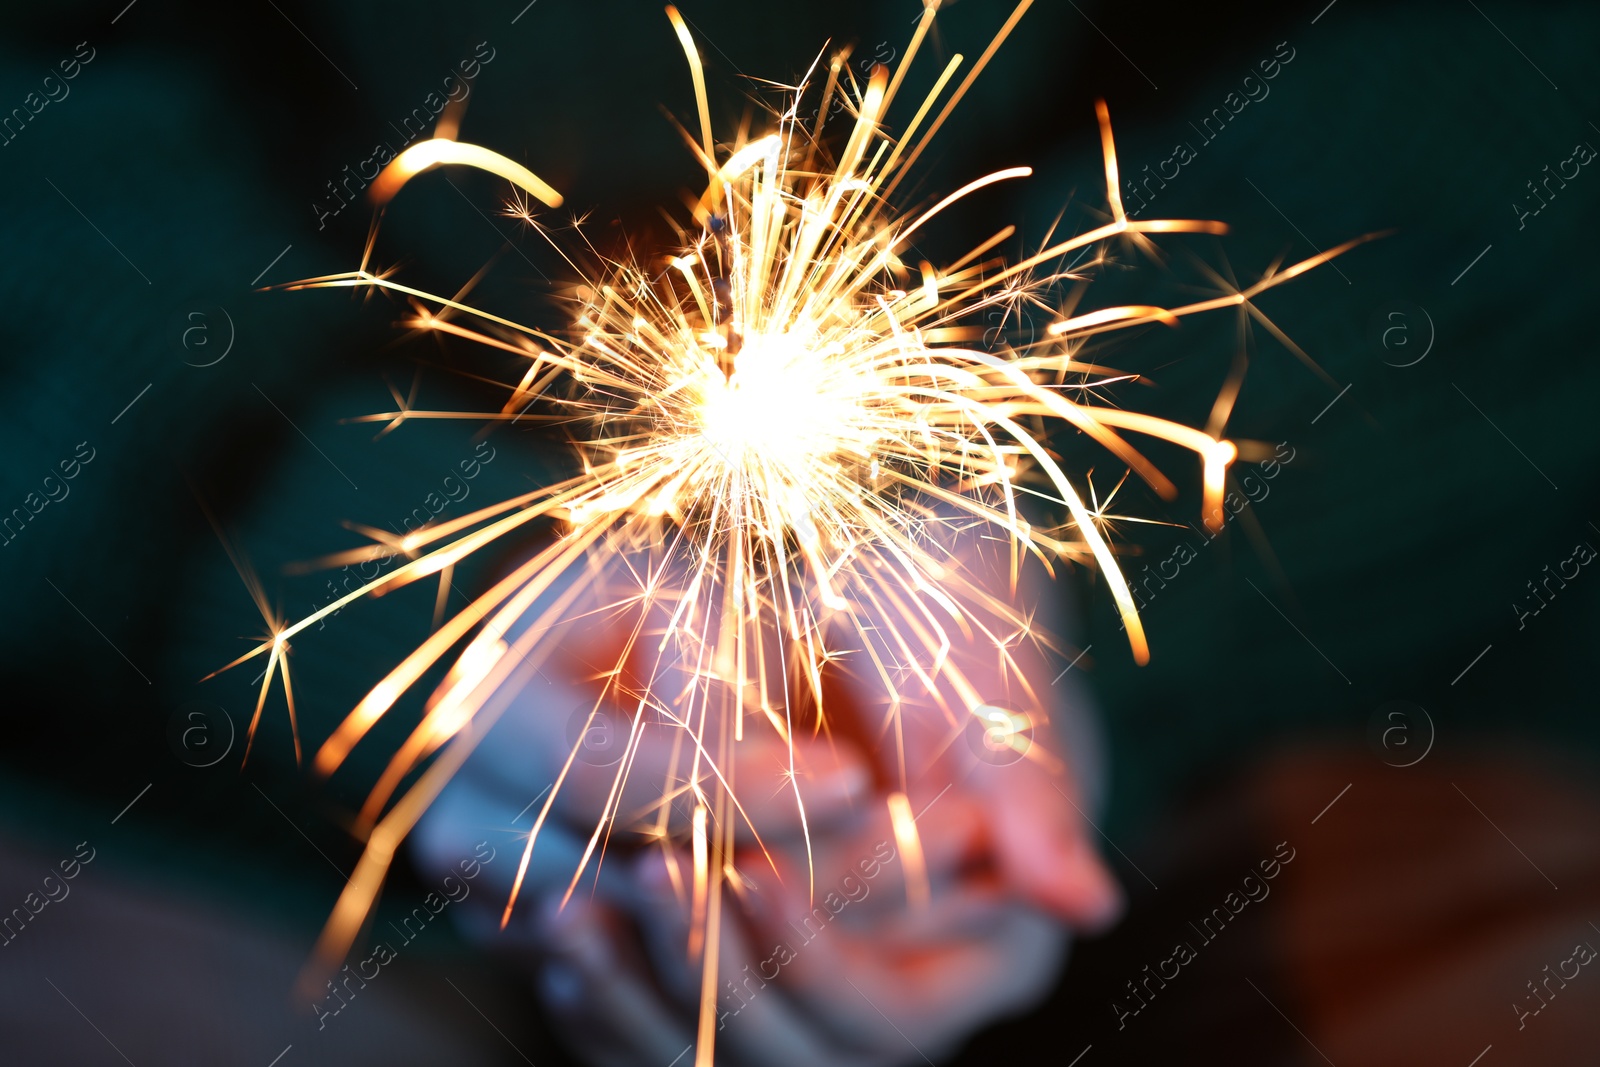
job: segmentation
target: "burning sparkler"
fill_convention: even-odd
[[[979,177],[917,214],[896,215],[889,199],[1030,5],[1023,0],[953,91],[945,92],[966,61],[955,54],[897,137],[884,120],[934,20],[937,2],[929,0],[901,63],[856,83],[842,53],[828,64],[814,127],[800,117],[820,71],[787,92],[769,134],[714,141],[700,54],[682,17],[666,8],[693,75],[699,135],[684,134],[709,179],[692,213],[696,234],[671,255],[583,270],[520,200],[513,208],[556,248],[578,276],[570,329],[543,331],[398,282],[390,272],[362,269],[289,285],[390,290],[411,302],[410,327],[468,339],[527,361],[502,411],[492,413],[399,411],[374,420],[432,416],[516,420],[534,406],[578,425],[582,474],[402,537],[370,530],[374,544],[328,559],[334,565],[403,555],[407,562],[291,626],[238,660],[270,655],[252,734],[276,674],[288,690],[287,640],[358,598],[440,575],[474,552],[540,521],[556,520],[563,532],[440,627],[369,692],[315,754],[315,770],[328,775],[434,664],[456,658],[360,813],[368,845],[322,936],[320,956],[339,959],[359,933],[398,845],[539,663],[571,605],[625,575],[628,588],[611,603],[627,638],[594,706],[627,709],[633,722],[611,794],[567,891],[569,895],[612,831],[631,828],[620,798],[649,714],[681,731],[671,789],[648,820],[670,861],[688,836],[693,953],[704,962],[697,1063],[711,1063],[719,912],[733,869],[734,827],[745,819],[732,776],[732,748],[751,730],[771,730],[784,741],[827,722],[822,668],[841,649],[863,649],[882,685],[886,734],[914,704],[958,731],[988,712],[998,694],[981,692],[948,656],[953,640],[991,642],[1013,689],[1039,707],[1001,636],[1030,626],[1005,596],[972,579],[947,546],[955,531],[978,527],[1008,544],[1013,578],[1023,558],[1098,563],[1140,663],[1150,656],[1144,631],[1097,508],[1045,442],[1054,429],[1080,430],[1169,499],[1176,489],[1129,441],[1129,434],[1159,438],[1199,457],[1205,521],[1219,525],[1225,474],[1240,452],[1223,434],[1231,393],[1204,431],[1109,405],[1100,392],[1120,376],[1078,358],[1089,336],[1225,307],[1254,308],[1254,297],[1346,251],[1355,241],[1271,274],[1253,286],[1180,307],[1060,308],[1045,337],[993,353],[974,346],[986,310],[1048,299],[1061,280],[1087,278],[1121,238],[1145,244],[1153,233],[1225,233],[1216,221],[1130,219],[1123,209],[1108,110],[1098,105],[1108,205],[1103,223],[1008,265],[990,255],[1014,230],[1009,226],[942,269],[914,259],[911,240],[953,206],[987,187],[1031,174],[1020,166]],[[550,208],[562,197],[528,169],[488,149],[455,140],[453,128],[396,156],[371,187],[380,204],[418,175],[444,164],[486,169]],[[529,834],[502,921],[510,919],[544,823],[578,753],[568,757]],[[890,797],[891,820],[911,873],[921,849],[903,791]],[[837,154],[824,148],[827,116],[841,93],[853,120]],[[1067,516],[1057,529],[1024,519],[1022,495],[1048,499]],[[677,796],[693,803],[687,834],[668,824],[667,809]],[[692,682],[661,692],[662,672],[679,662]],[[401,782],[437,754],[420,778],[395,800]]]

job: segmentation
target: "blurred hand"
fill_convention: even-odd
[[[1011,669],[1004,670],[994,636],[953,633],[948,665],[987,701],[1020,711],[1021,717],[978,719],[914,699],[913,681],[898,725],[886,717],[882,680],[866,665],[835,661],[824,680],[829,732],[796,731],[792,754],[773,728],[749,709],[730,773],[749,824],[740,819],[734,863],[740,882],[726,885],[718,930],[717,1054],[719,1063],[887,1065],[946,1053],[982,1024],[1025,1009],[1049,989],[1073,929],[1093,932],[1116,920],[1121,895],[1089,840],[1082,812],[1093,807],[1097,764],[1082,694],[1049,686],[1045,657],[1026,635],[1004,642]],[[446,871],[478,840],[517,835],[484,872],[495,892],[474,895],[458,915],[471,937],[527,962],[551,1017],[575,1048],[597,1064],[670,1064],[693,1043],[701,997],[701,962],[690,958],[689,856],[633,830],[664,825],[682,842],[692,801],[682,795],[688,736],[678,724],[647,711],[630,743],[636,706],[597,700],[603,676],[622,660],[659,695],[683,693],[691,679],[684,664],[640,665],[641,647],[626,643],[638,613],[583,611],[581,604],[537,680],[523,690],[420,825],[412,841],[424,871]],[[525,837],[574,746],[578,750],[540,835],[510,926],[497,929]],[[886,798],[901,788],[902,746],[905,786],[924,853],[925,873],[897,847]],[[596,846],[576,893],[559,906],[609,805],[618,828]],[[974,558],[970,574],[1007,601],[1003,576]],[[867,635],[887,632],[869,612],[858,616]],[[626,784],[612,796],[631,742]],[[1014,735],[1002,724],[1027,721],[1032,730]],[[907,904],[927,885],[927,904]]]

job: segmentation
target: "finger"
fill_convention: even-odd
[[[575,683],[546,677],[527,686],[471,758],[464,771],[510,798],[528,796],[547,785],[555,789],[551,807],[555,817],[575,827],[595,828],[605,821],[624,829],[643,828],[680,833],[688,829],[694,803],[693,782],[708,793],[726,783],[732,786],[742,809],[736,828],[746,841],[755,833],[783,840],[811,827],[849,816],[870,791],[871,774],[866,758],[853,746],[803,736],[788,745],[767,722],[748,721],[744,738],[731,744],[732,759],[713,761],[688,729],[651,711],[636,714],[594,697]]]
[[[411,844],[419,865],[428,872],[446,872],[481,841],[495,850],[496,862],[486,863],[472,905],[462,911],[469,935],[507,949],[537,944],[525,921],[531,905],[547,895],[565,896],[583,869],[600,871],[595,891],[608,898],[629,877],[624,867],[612,872],[605,864],[615,861],[621,839],[590,848],[597,821],[585,827],[558,817],[541,824],[506,931],[500,932],[502,919],[542,797],[529,786],[512,794],[502,778],[473,773],[471,764],[448,785],[419,826]],[[792,787],[776,796],[763,789],[752,805],[755,824],[768,827],[794,803]],[[859,766],[841,763],[835,765],[854,775],[848,789],[859,792],[866,784],[866,771]],[[816,809],[828,806],[811,803],[811,828],[821,831]],[[802,788],[811,802],[816,794],[807,786]]]
[[[438,877],[459,867],[462,856],[488,857],[477,868],[470,900],[461,914],[469,934],[500,947],[520,947],[536,939],[529,922],[534,903],[548,896],[563,897],[583,866],[587,838],[557,820],[542,826],[518,890],[517,904],[503,933],[500,923],[526,849],[538,797],[521,794],[510,797],[487,787],[484,779],[464,772],[452,780],[422,819],[408,841],[414,860],[427,877]],[[602,879],[599,889],[604,890],[613,879]]]
[[[992,862],[986,817],[978,805],[959,794],[946,794],[944,802],[923,811],[925,867],[911,875],[920,887],[924,879],[931,891],[926,900],[914,906],[905,858],[897,848],[886,810],[865,821],[855,833],[817,840],[811,860],[789,851],[779,857],[777,880],[758,870],[749,880],[757,882],[757,891],[743,899],[754,919],[771,921],[805,938],[824,926],[871,936],[875,942],[893,950],[921,951],[938,942],[958,942],[988,936],[1005,906],[1015,901]]]
[[[763,932],[779,945],[773,957],[784,962],[781,980],[786,994],[840,1042],[870,1042],[907,1056],[907,1045],[934,1057],[973,1028],[1045,988],[1058,965],[1066,937],[1058,924],[1029,908],[990,900],[964,901],[969,891],[956,887],[934,897],[925,920],[889,929],[879,923],[853,924],[850,910],[867,901],[851,901],[835,914],[836,901],[820,910],[795,893],[780,905],[779,915],[763,923]],[[958,936],[954,930],[966,924],[957,913],[970,910],[966,936]]]
[[[1012,896],[1086,932],[1099,932],[1114,924],[1125,906],[1123,893],[1094,845],[1093,830],[1073,777],[1024,758],[998,766],[949,754],[926,767],[922,781],[909,790],[916,831],[930,884],[938,885],[941,878],[964,882],[974,889],[978,878],[986,877]],[[902,867],[895,872],[901,878],[918,876]],[[959,742],[951,752],[970,755]]]
[[[972,1027],[1045,988],[1059,962],[1064,936],[1058,924],[981,886],[978,891],[949,880],[948,865],[962,863],[957,850],[943,846],[930,858],[942,881],[928,910],[907,910],[902,884],[894,880],[895,858],[886,840],[873,850],[862,844],[859,862],[840,865],[836,858],[850,847],[828,842],[814,894],[791,856],[782,883],[765,878],[758,891],[724,895],[718,1041],[726,1048],[740,1047],[738,1033],[781,1033],[796,1025],[809,1035],[803,1048],[814,1042],[829,1050],[826,1057],[801,1056],[798,1062],[847,1062],[846,1049],[865,1062],[897,1062],[909,1055],[904,1029],[918,1045],[934,1050],[960,1038]],[[639,864],[640,902],[632,906],[663,984],[683,990],[684,1000],[698,996],[700,970],[687,956],[689,910],[676,896],[663,858],[657,854]],[[941,825],[940,840],[957,840],[982,829],[970,818],[967,832]],[[960,806],[951,804],[946,823],[961,821]],[[877,829],[887,832],[887,815]]]
[[[539,925],[550,952],[539,978],[539,989],[557,1028],[593,1062],[620,1067],[675,1062],[692,1043],[692,1031],[679,1010],[673,1009],[651,982],[623,918],[609,907],[576,897],[563,908],[548,908]]]
[[[715,1037],[719,1062],[771,1065],[775,1067],[809,1067],[820,1062],[848,1067],[880,1067],[896,1060],[836,1040],[829,1026],[803,1013],[785,990],[781,980],[782,954],[775,944],[770,951],[754,939],[743,918],[742,899],[730,892],[723,909],[716,939]],[[673,892],[664,858],[658,854],[641,860],[636,883],[641,890],[632,907],[664,981],[677,983],[684,1001],[698,1011],[704,964],[688,958],[685,947],[691,921],[689,911]]]
[[[818,1018],[790,993],[783,971],[785,948],[778,942],[759,942],[734,909],[724,912],[719,941],[718,1025],[717,1036],[719,1049],[726,1049],[732,1062],[790,1067],[808,1067],[820,1063],[850,1067],[884,1067],[902,1057],[884,1055],[880,1042],[873,1041],[874,1034],[841,1032],[831,1019]]]
[[[800,736],[787,743],[773,733],[765,732],[736,743],[735,774],[730,780],[743,815],[735,827],[736,844],[751,843],[756,833],[775,843],[791,840],[806,832],[823,832],[836,823],[852,821],[862,809],[872,803],[872,773],[868,757],[856,746],[830,739]]]
[[[975,772],[982,794],[988,801],[995,862],[1018,898],[1087,932],[1100,932],[1115,923],[1125,907],[1124,894],[1089,836],[1094,831],[1080,803],[1074,798],[1071,780],[1022,763],[1006,767],[985,767]]]
[[[1026,640],[1004,649],[978,636],[953,641],[944,660],[944,669],[918,699],[904,701],[896,710],[894,758],[903,760],[913,795],[935,793],[926,804],[937,803],[940,780],[955,793],[981,796],[989,827],[986,842],[999,876],[1018,899],[1085,930],[1098,931],[1115,922],[1123,906],[1119,887],[1093,846],[1076,768],[1094,765],[1093,734],[1083,725],[1083,708],[1070,706],[1075,695],[1036,684],[1043,675],[1041,652]],[[982,721],[963,710],[963,701],[976,707],[1007,708],[1010,714],[1004,721],[1014,731],[995,746]],[[856,702],[836,701],[836,705],[859,710],[872,706],[871,679],[849,678]],[[937,846],[939,837],[925,824],[918,831],[925,848]],[[871,627],[877,641],[895,628],[882,617]]]
[[[812,738],[788,717],[786,676],[783,641],[762,639],[752,645],[743,683],[735,687],[713,679],[703,651],[659,601],[640,595],[637,582],[622,582],[631,595],[615,600],[606,577],[583,573],[584,590],[559,621],[552,624],[532,608],[505,636],[518,640],[521,628],[539,623],[547,655],[538,674],[523,686],[469,763],[469,772],[492,781],[510,795],[553,785],[552,814],[576,826],[648,827],[655,833],[686,830],[692,810],[690,801],[672,805],[672,799],[729,783],[747,809],[739,821],[743,832],[785,837],[849,812],[871,780],[863,754],[849,746]],[[568,575],[548,594],[553,596],[581,578]],[[726,701],[731,693],[745,704],[741,715]],[[775,630],[769,619],[762,634]]]

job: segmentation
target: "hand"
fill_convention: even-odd
[[[833,741],[797,735],[792,782],[787,748],[764,722],[751,717],[733,767],[745,813],[735,863],[742,884],[726,889],[718,945],[717,1043],[719,1062],[889,1064],[944,1052],[986,1021],[1023,1008],[1048,988],[1067,943],[1067,927],[1095,930],[1115,919],[1119,893],[1089,842],[1082,819],[1084,774],[1068,775],[1058,757],[1093,766],[1082,742],[1050,754],[1051,728],[1085,721],[1082,706],[1037,714],[1033,752],[987,745],[969,717],[911,703],[900,720],[910,796],[925,857],[925,875],[899,853],[885,799],[900,788],[898,746],[881,743],[883,683],[854,669],[833,667],[826,686]],[[683,816],[659,807],[682,728],[648,719],[639,731],[621,801],[611,800],[633,716],[613,706],[594,734],[595,676],[619,660],[615,619],[568,631],[539,681],[527,687],[424,820],[415,839],[424,866],[443,868],[529,803],[559,772],[576,739],[583,742],[545,824],[510,928],[496,930],[514,862],[494,865],[485,906],[462,917],[474,937],[523,957],[539,974],[539,992],[572,1043],[598,1064],[670,1063],[693,1043],[701,986],[700,962],[689,959],[690,921],[681,886],[689,857],[613,833],[597,884],[586,879],[563,908],[558,906],[604,813],[683,830]],[[1002,654],[980,637],[953,645],[949,665],[977,691],[1038,702],[1044,656],[1025,639]],[[675,665],[656,675],[656,692],[677,692]],[[906,906],[924,884],[931,890],[926,906]],[[804,797],[809,857],[795,796]],[[524,837],[539,806],[515,822]]]

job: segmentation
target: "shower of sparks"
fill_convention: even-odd
[[[368,845],[318,944],[322,960],[340,959],[358,936],[398,845],[553,646],[572,612],[607,613],[621,647],[593,705],[628,712],[633,721],[606,805],[566,891],[569,897],[616,832],[641,831],[663,849],[692,914],[690,952],[704,968],[696,1063],[711,1063],[722,888],[743,884],[733,864],[735,824],[748,823],[733,784],[733,744],[759,729],[789,741],[799,730],[827,728],[823,670],[844,654],[882,688],[883,734],[901,744],[900,716],[915,711],[959,732],[997,702],[1044,710],[1010,653],[1020,639],[1047,640],[1010,601],[1022,561],[1097,563],[1121,616],[1135,661],[1148,660],[1147,638],[1108,537],[1110,518],[1046,443],[1058,431],[1081,431],[1168,500],[1177,489],[1132,443],[1137,434],[1176,444],[1198,456],[1205,523],[1218,528],[1226,473],[1240,451],[1222,435],[1235,391],[1224,392],[1205,431],[1111,406],[1104,390],[1130,376],[1078,359],[1089,336],[1232,306],[1251,315],[1305,359],[1252,302],[1257,295],[1345,252],[1355,241],[1191,305],[1078,308],[1083,283],[1125,243],[1149,251],[1149,234],[1226,232],[1217,221],[1131,219],[1124,211],[1108,111],[1098,104],[1108,203],[1100,224],[1009,264],[989,253],[1015,231],[1009,226],[942,269],[916,258],[911,240],[956,204],[992,185],[1029,176],[1027,166],[989,172],[916,213],[896,214],[888,199],[1032,2],[1023,0],[953,92],[945,91],[966,60],[955,54],[903,129],[892,135],[885,119],[939,6],[929,0],[901,63],[856,83],[844,52],[785,92],[766,134],[715,142],[700,57],[682,17],[666,9],[691,69],[699,123],[683,136],[708,173],[683,245],[666,256],[607,262],[590,247],[563,247],[539,221],[535,201],[555,208],[562,197],[524,166],[444,131],[396,156],[371,187],[380,204],[417,176],[442,164],[479,167],[517,187],[505,211],[548,240],[573,271],[570,327],[547,332],[400,283],[391,272],[362,268],[285,287],[385,289],[409,300],[411,328],[468,339],[527,362],[500,412],[420,412],[406,400],[373,422],[439,417],[559,420],[574,428],[582,474],[403,536],[366,529],[374,544],[326,559],[329,566],[404,556],[395,569],[293,625],[274,624],[271,638],[235,663],[265,654],[288,688],[287,641],[357,599],[451,572],[465,557],[507,536],[553,521],[561,533],[441,625],[368,693],[314,755],[315,771],[329,775],[432,666],[456,657],[359,814]],[[648,725],[676,730],[675,764],[659,805],[642,816],[622,806],[623,786]],[[888,807],[913,901],[928,895],[900,747],[900,784]],[[990,588],[953,549],[956,535],[976,529],[1008,547],[1012,590]],[[1007,323],[1023,303],[1055,316],[1042,338],[977,348],[997,308]],[[947,655],[956,640],[991,645],[1009,693],[982,692]],[[529,834],[502,922],[511,918],[544,822],[579,753],[574,747]],[[1022,496],[1048,500],[1062,520],[1046,529],[1025,519]],[[840,93],[851,122],[835,152],[823,126]],[[668,819],[675,800],[691,803],[691,827]],[[687,844],[694,872],[685,880],[674,864]],[[1078,283],[1066,308],[1056,294],[1067,280]],[[802,805],[793,761],[785,785]],[[401,783],[437,754],[408,790]],[[1026,757],[1056,764],[1038,745]],[[801,104],[818,101],[814,126]]]

